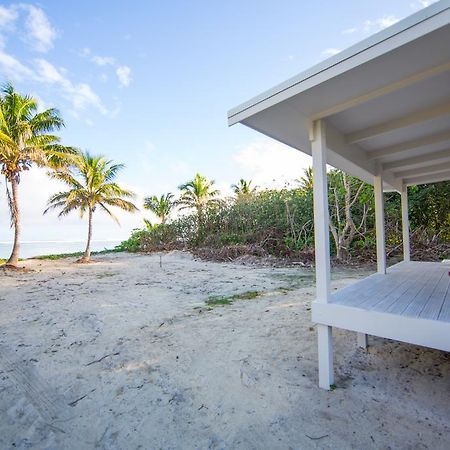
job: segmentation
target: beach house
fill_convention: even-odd
[[[367,346],[367,335],[373,335],[450,352],[450,264],[411,261],[409,243],[408,204],[408,186],[450,180],[450,0],[441,0],[368,38],[229,111],[228,116],[229,125],[240,123],[312,156],[314,175],[314,210],[317,295],[312,307],[312,321],[317,323],[318,343],[319,385],[327,390],[334,382],[332,328],[336,327],[356,332],[358,345]],[[375,195],[377,251],[377,273],[334,293],[330,289],[330,252],[326,165],[338,168],[373,185]],[[387,269],[386,256],[383,194],[386,190],[400,192],[403,227],[403,261]]]

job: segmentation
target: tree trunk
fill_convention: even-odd
[[[89,262],[90,260],[91,252],[90,245],[91,247],[92,229],[92,217],[93,213],[92,208],[89,208],[88,213],[88,233],[86,246],[83,257],[80,260],[80,262]]]
[[[8,266],[17,267],[19,261],[20,247],[21,220],[19,207],[18,188],[18,181],[14,176],[11,181],[11,207],[12,221],[14,229],[14,242],[12,251],[11,255],[6,264]]]

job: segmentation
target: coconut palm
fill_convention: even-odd
[[[28,170],[34,165],[42,167],[62,167],[67,153],[73,153],[74,149],[60,145],[60,137],[50,133],[63,127],[64,123],[58,111],[52,108],[38,113],[38,101],[31,96],[19,94],[11,84],[6,84],[1,91],[0,98],[0,173],[5,176],[8,202],[11,215],[11,225],[14,229],[14,242],[11,255],[6,264],[13,267],[17,266],[20,254],[21,217],[19,199],[19,185],[22,173]]]
[[[147,231],[151,231],[153,229],[153,225],[150,220],[149,220],[145,218],[143,218],[143,223],[144,221],[145,228]]]
[[[219,190],[213,189],[215,182],[214,180],[209,180],[205,177],[197,173],[193,179],[179,186],[181,193],[180,197],[177,203],[180,205],[180,209],[185,209],[192,208],[196,210],[199,217],[200,218],[206,207],[219,204],[221,200],[217,198],[220,194]]]
[[[255,193],[256,189],[257,188],[251,186],[252,182],[250,179],[249,181],[242,179],[241,178],[237,184],[232,184],[231,187],[233,191],[238,197],[251,195],[251,194]]]
[[[144,198],[144,208],[149,210],[153,212],[160,220],[162,224],[166,223],[174,206],[175,206],[175,202],[173,201],[174,195],[170,193],[162,194],[160,197],[154,196]]]
[[[137,212],[137,207],[126,198],[135,198],[135,193],[122,188],[114,181],[118,173],[124,166],[120,164],[116,164],[102,156],[92,156],[88,153],[80,152],[71,158],[72,162],[69,171],[55,171],[51,173],[51,177],[66,184],[71,189],[53,195],[48,202],[48,207],[44,212],[44,214],[53,209],[60,209],[59,217],[64,216],[78,209],[82,218],[87,211],[88,219],[88,232],[85,252],[79,262],[89,262],[91,252],[90,247],[92,235],[93,215],[97,208],[107,213],[112,219],[118,223],[118,219],[109,208],[114,207],[130,212]]]
[[[313,169],[310,165],[310,167],[304,169],[304,174],[297,180],[300,184],[300,188],[305,191],[312,192],[313,188]]]

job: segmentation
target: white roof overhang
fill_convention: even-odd
[[[229,111],[228,116],[229,125],[241,123],[307,154],[311,154],[310,131],[313,122],[320,119],[325,122],[329,164],[371,183],[374,175],[382,174],[386,188],[400,190],[403,185],[430,183],[450,179],[450,0],[442,0],[434,4],[334,56],[293,78]]]

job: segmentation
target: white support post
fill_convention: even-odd
[[[410,259],[410,232],[409,225],[408,202],[408,194],[407,187],[408,186],[404,185],[401,192],[401,201],[402,223],[402,227],[403,249],[403,260],[409,263]]]
[[[367,349],[368,345],[368,335],[364,333],[359,333],[358,331],[357,336],[357,343],[358,347],[360,347],[364,349]]]
[[[325,125],[323,121],[320,120],[313,122],[310,135],[312,148],[313,165],[314,197],[314,214],[315,248],[316,292],[316,301],[322,303],[328,303],[330,295],[330,261],[328,197],[326,163],[327,163],[327,153],[325,133]],[[317,324],[318,336],[319,387],[329,390],[334,381],[333,358],[332,328],[329,326]]]
[[[385,226],[384,203],[383,184],[382,175],[374,176],[375,213],[376,225],[376,237],[377,259],[377,272],[384,274],[386,273],[386,257],[385,234]]]
[[[319,387],[329,391],[334,383],[333,354],[332,328],[333,327],[319,324],[317,325],[318,339],[318,355],[319,377]]]

